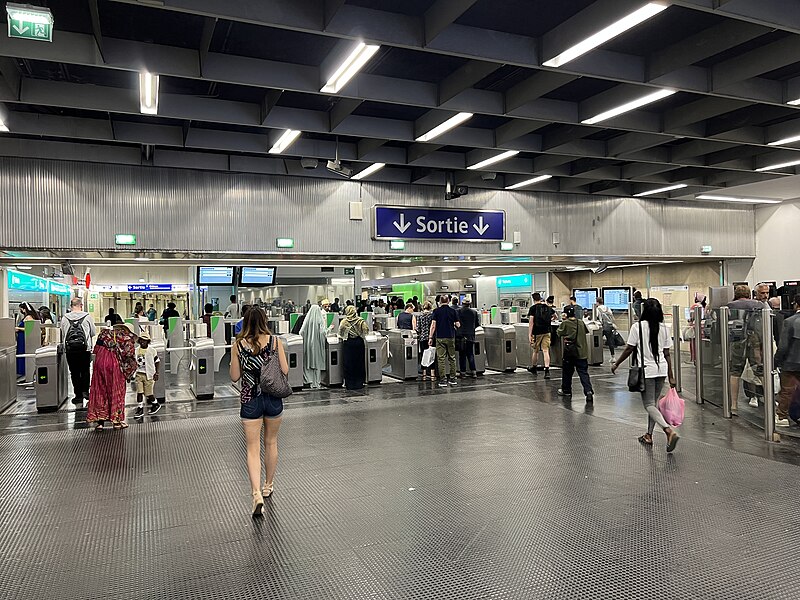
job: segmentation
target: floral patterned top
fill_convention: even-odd
[[[432,321],[432,311],[425,311],[417,317],[417,329],[418,339],[427,341],[430,336],[430,329]]]
[[[132,379],[137,369],[136,348],[135,344],[137,336],[130,331],[127,327],[121,326],[116,326],[109,329],[105,329],[101,330],[97,337],[96,346],[102,346],[113,352],[116,356],[120,367],[126,380]]]

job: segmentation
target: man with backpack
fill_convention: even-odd
[[[81,298],[73,298],[70,303],[71,311],[64,316],[60,325],[62,337],[75,395],[72,401],[74,405],[82,405],[84,401],[89,399],[91,351],[92,338],[96,336],[96,328],[92,317],[83,310],[83,302]]]
[[[551,328],[552,318],[554,313],[553,309],[544,302],[540,293],[536,292],[532,295],[534,303],[530,308],[528,314],[528,321],[529,341],[531,348],[531,365],[528,370],[535,376],[538,371],[538,356],[541,349],[544,359],[544,373],[545,379],[550,379],[550,362]]]
[[[564,309],[564,319],[557,330],[557,335],[561,338],[562,348],[562,386],[557,392],[559,396],[572,397],[572,380],[575,369],[577,370],[588,405],[593,403],[593,390],[588,371],[589,344],[587,336],[588,328],[582,319],[576,318],[576,307],[567,305]]]
[[[596,311],[598,317],[601,323],[603,335],[605,339],[610,352],[610,364],[615,364],[615,334],[617,330],[616,323],[611,309],[605,304],[602,297],[598,297]]]

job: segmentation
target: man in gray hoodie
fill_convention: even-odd
[[[89,398],[90,382],[90,371],[92,340],[96,335],[96,326],[91,316],[83,310],[83,302],[81,298],[73,298],[70,303],[71,311],[64,316],[61,322],[62,342],[64,346],[71,376],[75,396],[72,400],[73,404],[80,405]]]

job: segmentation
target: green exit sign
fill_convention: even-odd
[[[344,268],[344,275],[354,275],[355,273],[355,268]]]
[[[27,39],[52,42],[53,24],[53,18],[50,10],[31,6],[10,3],[6,5],[8,20],[8,34],[10,38]]]
[[[136,245],[137,239],[135,234],[115,234],[115,245]]]
[[[277,244],[277,248],[294,248],[294,240],[291,238],[277,238],[276,242]]]

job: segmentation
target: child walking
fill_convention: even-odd
[[[138,338],[139,346],[136,351],[137,369],[135,379],[138,405],[134,414],[134,419],[141,420],[144,415],[144,401],[146,396],[149,405],[148,414],[152,416],[159,411],[161,407],[154,395],[154,384],[158,379],[158,370],[159,360],[155,348],[150,347],[150,334],[144,330]]]

